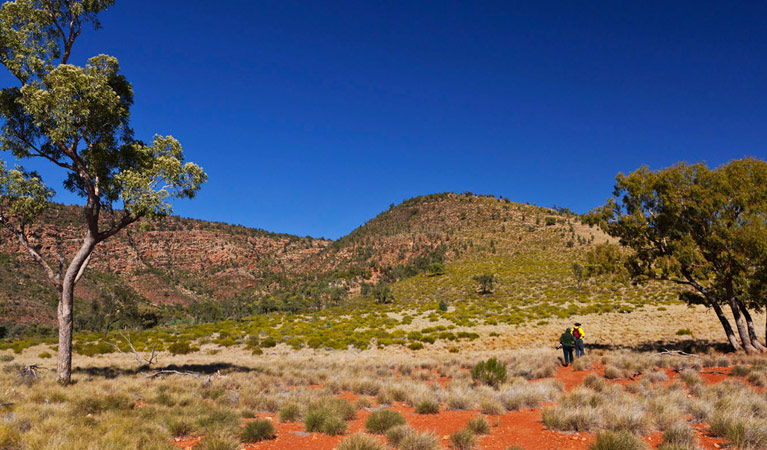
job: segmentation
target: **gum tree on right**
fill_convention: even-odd
[[[764,309],[767,296],[767,162],[751,158],[733,161],[712,170],[704,164],[679,163],[671,167],[656,171],[643,167],[630,174],[617,175],[613,195],[604,205],[591,211],[585,218],[588,223],[598,225],[632,251],[625,265],[633,279],[639,282],[653,279],[671,282],[689,287],[679,297],[688,303],[705,305],[715,312],[733,349],[755,353],[767,350],[759,341],[750,312]],[[724,312],[727,307],[732,312],[735,330]]]

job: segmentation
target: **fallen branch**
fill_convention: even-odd
[[[673,356],[678,356],[689,357],[702,358],[701,356],[687,353],[681,351],[675,350],[671,350],[663,349],[663,351],[655,354],[653,355],[660,356],[666,355]]]
[[[138,352],[133,345],[129,335],[124,334],[123,332],[119,332],[119,334],[126,342],[130,348],[132,355],[140,365],[145,365],[150,366],[154,363],[157,356],[155,350],[156,346],[153,346],[150,357],[148,358],[140,356]],[[125,354],[129,354],[121,350],[117,344],[111,343],[107,343],[115,348],[119,352]]]
[[[4,403],[0,403],[0,407],[9,406],[14,405],[14,402],[2,402]]]
[[[147,378],[153,378],[162,375],[168,375],[173,374],[187,376],[191,376],[198,379],[202,379],[198,373],[192,372],[184,372],[173,370],[160,370],[150,374],[144,376]]]

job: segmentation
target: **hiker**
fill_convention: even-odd
[[[575,358],[580,357],[585,355],[584,349],[584,345],[583,341],[584,333],[581,327],[581,323],[576,322],[574,327],[572,333],[575,339]]]
[[[564,366],[568,366],[569,364],[573,362],[573,348],[575,343],[575,339],[571,332],[571,328],[567,328],[565,332],[560,337],[560,345],[562,346],[564,354]]]

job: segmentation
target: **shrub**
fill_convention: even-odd
[[[271,348],[276,347],[277,343],[273,337],[266,337],[261,343],[261,347],[264,348]]]
[[[446,301],[441,299],[438,305],[438,309],[443,312],[447,312],[448,310],[448,306]]]
[[[491,432],[491,427],[488,421],[484,417],[480,416],[476,416],[471,419],[467,422],[466,428],[475,434],[480,435],[487,434]]]
[[[693,333],[690,329],[678,329],[675,334],[678,336],[688,335],[692,337]]]
[[[258,442],[269,439],[273,439],[275,436],[275,429],[271,421],[262,419],[257,419],[248,423],[247,423],[242,432],[241,437],[241,442],[248,443]]]
[[[471,372],[473,380],[490,386],[497,387],[506,380],[507,372],[506,367],[495,358],[490,359],[479,363],[473,367]]]
[[[38,358],[45,359],[51,358],[52,356],[52,354],[48,352],[40,352],[42,353],[38,354]]]
[[[644,450],[648,448],[643,441],[628,431],[620,431],[616,432],[605,431],[597,433],[596,441],[589,447],[589,450]]]
[[[663,444],[670,448],[695,448],[695,443],[696,439],[693,430],[685,423],[678,423],[669,427],[663,434]]]
[[[180,355],[178,354],[184,355],[197,350],[191,346],[189,342],[183,341],[173,343],[168,346],[168,351],[174,355]]]
[[[286,402],[280,409],[278,415],[278,420],[281,422],[294,422],[298,420],[301,415],[301,411],[300,407],[297,403],[291,402]]]
[[[14,449],[21,448],[21,436],[17,428],[8,423],[0,422],[0,449]]]
[[[311,432],[319,432],[330,435],[334,435],[343,434],[346,430],[347,425],[344,419],[349,419],[353,418],[356,412],[351,404],[341,399],[326,399],[310,406],[306,414],[304,422],[306,431]]]
[[[240,444],[237,439],[230,435],[222,432],[212,433],[206,434],[194,448],[196,450],[240,450]]]
[[[388,410],[380,410],[372,413],[368,418],[365,424],[366,432],[377,434],[384,434],[391,428],[398,425],[402,425],[406,423],[405,419],[399,412]]]
[[[412,350],[420,350],[424,348],[424,347],[423,343],[419,342],[413,342],[408,345],[408,348]]]
[[[386,446],[373,436],[362,433],[356,433],[346,438],[340,442],[336,448],[339,450],[386,450]]]
[[[607,365],[604,370],[604,374],[605,378],[610,379],[614,379],[623,378],[624,374],[622,370],[614,366],[610,365]]]
[[[0,362],[10,362],[14,360],[15,359],[14,355],[7,353],[5,354],[0,354]]]
[[[423,432],[425,433],[411,432],[405,436],[400,442],[397,448],[400,450],[439,450],[441,447],[438,438],[433,433]]]
[[[470,450],[475,448],[477,442],[477,438],[475,434],[471,431],[467,429],[461,429],[450,435],[450,448],[457,450]]]
[[[497,400],[493,398],[486,398],[480,401],[480,409],[483,414],[492,415],[501,415],[505,413],[506,409],[502,403]]]
[[[415,433],[415,431],[409,425],[405,424],[391,427],[386,432],[386,437],[388,442],[393,446],[399,448],[399,444],[409,435]]]
[[[333,415],[328,417],[323,423],[321,431],[325,434],[331,436],[341,435],[345,433],[347,428],[347,423],[341,418],[337,416]]]
[[[170,434],[175,437],[190,436],[195,432],[195,428],[192,422],[184,418],[177,418],[175,417],[168,420],[166,424],[167,429]]]
[[[415,403],[415,412],[418,414],[437,414],[439,411],[439,402],[431,398],[425,397],[427,398],[422,398]]]
[[[751,368],[747,366],[739,365],[737,365],[731,368],[730,376],[745,377],[750,374],[751,370]]]

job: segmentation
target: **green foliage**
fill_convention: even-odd
[[[390,286],[384,283],[376,285],[373,291],[373,295],[374,299],[377,304],[389,304],[394,302],[394,296]]]
[[[474,281],[475,281],[479,284],[478,292],[481,294],[488,294],[493,292],[494,286],[496,280],[495,275],[491,274],[485,274],[479,275],[473,277]]]
[[[491,427],[488,421],[482,416],[475,416],[467,422],[466,428],[476,435],[482,435],[490,433]]]
[[[385,445],[373,436],[362,433],[356,433],[346,438],[339,443],[337,447],[338,450],[387,450]]]
[[[445,268],[443,264],[441,263],[432,263],[428,265],[426,269],[429,274],[433,276],[445,275]]]
[[[414,407],[416,414],[438,414],[440,405],[438,401],[430,397],[424,397],[415,402]]]
[[[438,305],[438,309],[443,312],[447,312],[448,311],[448,307],[447,302],[443,299],[441,300],[440,300]]]
[[[264,440],[273,439],[276,435],[275,429],[271,421],[263,419],[256,419],[247,423],[244,428],[241,435],[241,441],[244,443],[248,443],[259,442]]]
[[[281,422],[294,422],[301,418],[301,410],[300,406],[296,403],[292,402],[288,402],[283,404],[279,411],[278,416],[278,420]]]
[[[482,361],[478,363],[473,367],[471,372],[473,380],[490,386],[497,387],[505,381],[507,376],[507,371],[505,366],[495,358],[492,358],[485,361]]]
[[[399,412],[388,410],[380,410],[372,413],[368,418],[365,424],[366,431],[375,434],[384,434],[391,428],[398,425],[404,425],[406,422],[404,417]]]
[[[462,429],[457,431],[450,435],[450,448],[457,450],[471,450],[475,448],[477,443],[477,436],[470,430],[466,429]]]
[[[597,433],[596,441],[589,447],[589,450],[645,450],[648,448],[643,441],[628,431],[623,430],[618,432],[604,431]]]
[[[577,288],[580,289],[584,278],[584,267],[577,263],[573,263],[571,267],[572,269],[573,276],[575,279],[577,283]]]
[[[767,224],[764,219],[767,209],[767,162],[745,157],[712,170],[702,164],[679,163],[666,169],[653,171],[643,167],[630,174],[617,176],[613,197],[603,206],[592,211],[586,220],[595,224],[633,250],[628,257],[625,265],[633,278],[641,281],[649,279],[670,280],[686,284],[696,291],[696,295],[682,297],[684,301],[701,302],[717,310],[721,304],[728,304],[736,310],[763,306],[767,284],[767,248],[763,244],[767,236]],[[741,336],[743,347],[748,351],[753,350],[748,336]],[[758,298],[752,302],[729,300],[734,297]],[[723,328],[729,329],[724,319]]]
[[[692,337],[693,333],[690,329],[678,329],[675,334],[678,336],[688,335]]]
[[[190,345],[189,342],[181,341],[172,343],[168,347],[168,351],[174,355],[182,355],[191,353],[200,350]]]

